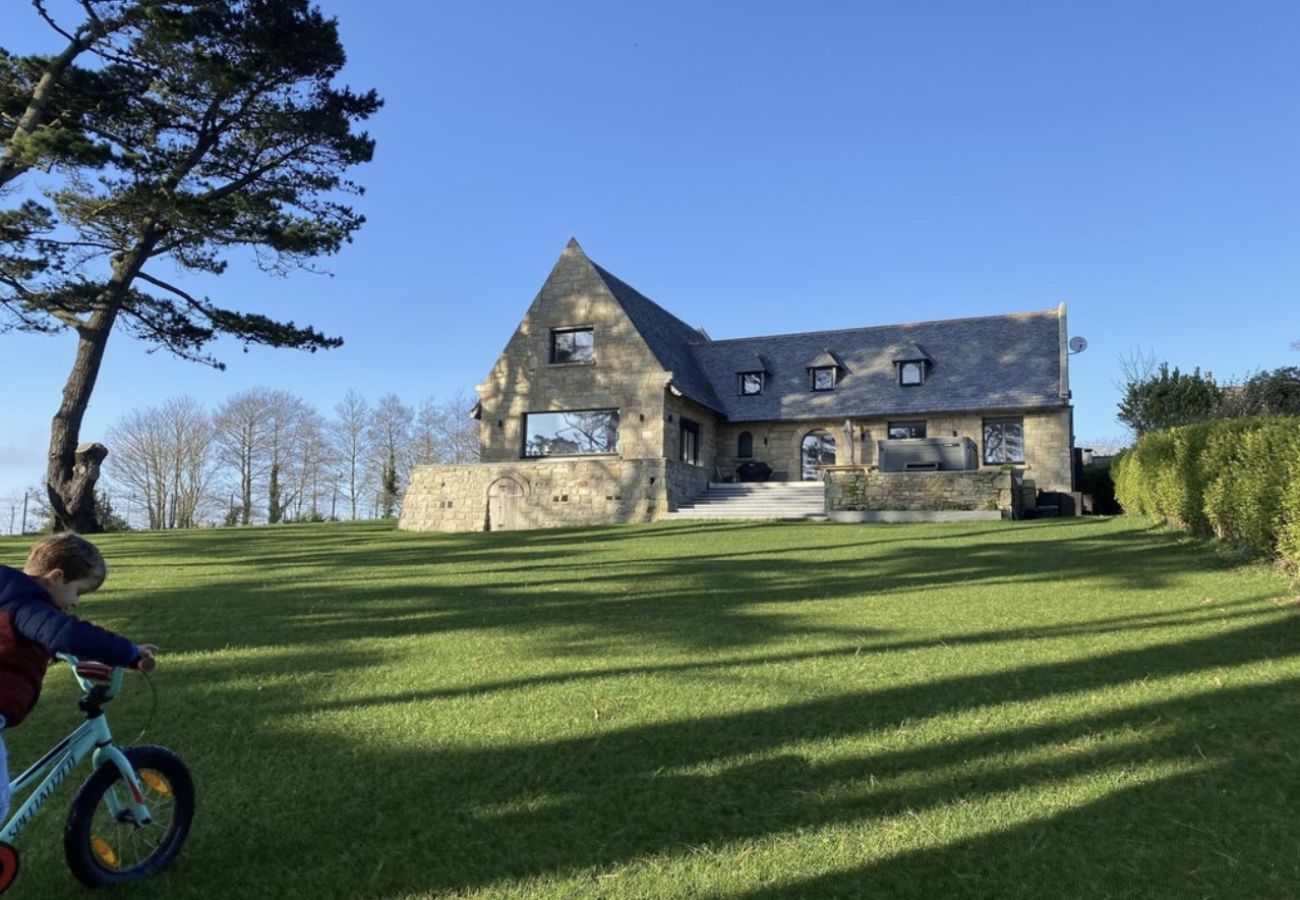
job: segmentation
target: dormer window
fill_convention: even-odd
[[[594,333],[592,327],[553,329],[551,333],[551,345],[550,362],[554,364],[592,362],[594,358]]]
[[[915,342],[909,342],[897,349],[893,358],[898,374],[898,384],[903,387],[913,387],[923,385],[930,367],[934,364],[933,358]]]
[[[833,366],[810,368],[811,390],[816,391],[833,391],[837,381],[837,368]]]
[[[738,384],[739,394],[743,396],[754,395],[758,395],[763,392],[764,382],[764,372],[743,372],[738,374]]]
[[[847,370],[842,360],[831,349],[826,349],[805,365],[808,373],[810,390],[816,392],[833,391]]]

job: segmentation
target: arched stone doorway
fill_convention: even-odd
[[[836,464],[836,439],[829,431],[818,429],[807,433],[801,443],[801,480],[819,480],[820,476],[815,467]]]
[[[485,531],[499,531],[516,530],[523,527],[522,508],[525,495],[524,487],[512,477],[501,477],[489,485],[487,501],[487,519]]]

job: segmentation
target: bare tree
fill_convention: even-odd
[[[299,448],[305,424],[312,414],[311,408],[300,399],[284,391],[274,390],[265,394],[267,420],[265,426],[267,437],[267,520],[273,524],[279,522],[294,505],[301,489],[301,475],[297,470],[300,459]]]
[[[267,454],[271,417],[271,392],[264,388],[253,388],[235,395],[219,408],[214,418],[218,459],[225,468],[233,473],[233,482],[239,498],[238,506],[232,503],[231,523],[249,525],[254,519],[253,506],[254,498],[269,473]]]
[[[440,404],[431,397],[421,403],[415,425],[412,460],[413,464],[461,464],[479,461],[479,440],[477,422],[472,415],[473,404],[464,390],[460,389],[448,400]]]
[[[381,478],[381,493],[379,504],[386,514],[391,514],[399,504],[403,486],[409,474],[414,416],[411,408],[403,404],[397,395],[391,393],[382,396],[372,416],[369,429],[372,463],[381,473],[389,472],[390,478]]]
[[[199,512],[210,498],[209,490],[213,472],[214,430],[210,419],[198,402],[189,396],[169,399],[163,405],[129,413],[110,428],[109,437],[116,450],[106,466],[109,480],[135,497],[144,506],[150,529],[192,528],[198,524]]]
[[[323,518],[323,504],[326,489],[331,485],[331,468],[334,461],[326,422],[315,409],[308,408],[299,423],[295,434],[294,453],[289,470],[292,501],[285,506],[286,516],[290,515],[296,520]]]
[[[341,402],[334,407],[335,417],[329,424],[329,440],[336,467],[336,484],[343,489],[342,495],[349,508],[349,518],[355,520],[358,516],[358,504],[370,487],[368,462],[371,454],[369,435],[371,411],[366,399],[350,389]],[[335,515],[333,498],[331,504],[331,515]]]

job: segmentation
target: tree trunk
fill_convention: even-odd
[[[79,444],[80,427],[97,378],[108,336],[108,329],[82,328],[73,366],[63,392],[62,402],[52,422],[47,473],[47,490],[53,511],[56,531],[71,530],[83,533],[96,533],[101,530],[94,511],[94,487],[99,475],[99,465],[108,452],[101,444]]]
[[[94,486],[99,476],[99,466],[108,451],[100,444],[85,445],[85,456],[79,443],[81,425],[99,373],[108,338],[128,290],[143,264],[148,259],[161,235],[152,222],[146,222],[134,250],[115,262],[113,276],[97,299],[97,307],[86,323],[77,328],[79,339],[73,366],[63,391],[62,402],[52,421],[47,470],[47,489],[54,515],[55,529],[94,533],[101,531],[94,509]]]

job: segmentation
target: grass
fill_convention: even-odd
[[[777,900],[806,897],[1085,898],[1294,898],[1300,879],[1300,596],[1281,576],[1130,518],[934,526],[692,524],[474,535],[413,535],[362,524],[104,536],[111,578],[80,610],[100,623],[164,647],[157,714],[144,741],[173,746],[194,770],[200,801],[192,838],[173,870],[114,896],[187,898],[708,897]],[[63,864],[60,835],[70,787],[19,841],[25,864],[12,897],[61,899],[81,892]],[[5,737],[16,769],[76,723],[71,677],[52,671],[38,712]],[[131,739],[149,718],[150,692],[139,679],[109,710],[118,738]],[[19,562],[23,544],[3,539],[0,558]]]

